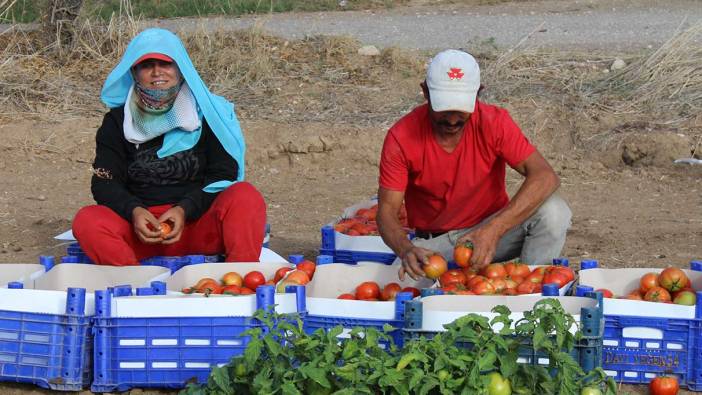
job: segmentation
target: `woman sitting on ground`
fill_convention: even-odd
[[[245,144],[232,103],[210,92],[195,69],[181,41],[171,32],[161,29],[147,29],[131,41],[118,65],[112,70],[102,89],[101,99],[110,108],[96,134],[96,154],[93,166],[92,192],[97,205],[81,208],[73,222],[74,235],[89,258],[98,264],[117,265],[138,265],[140,260],[154,256],[176,256],[192,254],[224,254],[229,262],[258,262],[263,242],[266,213],[265,201],[257,189],[243,180]]]

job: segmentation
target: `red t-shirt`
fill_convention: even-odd
[[[382,188],[404,192],[409,226],[426,231],[438,232],[470,227],[506,206],[509,201],[505,184],[505,164],[515,167],[536,150],[504,109],[477,101],[475,110],[466,124],[461,140],[453,152],[448,153],[439,145],[433,134],[427,104],[417,107],[391,127],[385,138],[381,156],[379,184]]]

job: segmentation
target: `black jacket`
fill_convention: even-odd
[[[125,139],[123,129],[124,111],[122,107],[110,110],[105,116],[103,122],[96,135],[96,154],[93,166],[94,173],[91,182],[91,189],[95,200],[98,204],[107,206],[127,220],[131,222],[133,209],[137,207],[146,207],[165,204],[176,204],[184,209],[187,221],[197,220],[210,206],[218,194],[205,192],[201,189],[210,183],[223,180],[235,181],[238,173],[238,164],[227,152],[204,120],[201,135],[196,145],[189,150],[180,152],[163,158],[158,158],[157,153],[163,142],[163,135],[140,145],[130,143]]]

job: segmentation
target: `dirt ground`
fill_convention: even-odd
[[[562,183],[559,193],[570,203],[574,216],[563,255],[577,263],[583,259],[599,259],[603,267],[686,267],[691,259],[702,259],[702,165],[673,165],[674,159],[699,155],[702,148],[702,117],[672,99],[653,109],[645,106],[627,110],[614,106],[628,96],[596,95],[582,85],[597,86],[615,55],[554,53],[506,57],[475,47],[475,52],[484,68],[487,90],[483,100],[505,107],[560,175]],[[267,200],[272,249],[285,257],[296,252],[315,257],[320,246],[320,227],[336,218],[344,208],[376,194],[379,153],[387,127],[421,101],[419,86],[427,53],[389,50],[374,59],[357,56],[358,42],[315,39],[292,42],[260,36],[244,53],[262,69],[270,68],[275,78],[251,76],[256,67],[224,78],[215,71],[223,68],[204,53],[197,39],[185,40],[196,64],[213,90],[234,100],[247,141],[247,179],[259,188]],[[114,59],[106,59],[93,70],[77,68],[92,64],[82,60],[58,67],[38,58],[9,57],[17,66],[16,75],[37,77],[24,79],[25,88],[2,86],[4,110],[0,111],[0,181],[0,263],[33,263],[42,255],[63,255],[66,246],[52,237],[70,228],[73,215],[82,206],[93,203],[89,186],[96,128],[100,125],[102,108],[98,100],[100,86]],[[13,394],[46,393],[30,386],[2,384],[0,392]],[[519,187],[520,177],[511,171],[507,183],[511,194]],[[228,39],[216,38],[209,43],[223,52]],[[625,58],[631,62],[649,55],[634,52]],[[642,387],[623,387],[625,391],[643,393]],[[237,77],[236,84],[226,85],[227,78]],[[14,78],[0,68],[2,79]]]

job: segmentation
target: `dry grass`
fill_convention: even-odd
[[[235,101],[241,116],[250,119],[271,119],[289,122],[310,121],[364,125],[387,125],[422,99],[418,89],[429,54],[388,48],[375,58],[357,55],[360,43],[348,37],[309,37],[303,40],[289,41],[268,35],[258,27],[233,33],[211,32],[203,28],[182,38],[198,70],[213,91]],[[630,55],[628,68],[612,73],[605,73],[614,58],[609,54],[546,52],[520,47],[528,41],[528,35],[518,46],[502,52],[486,50],[477,54],[482,66],[486,100],[504,104],[516,101],[529,102],[571,122],[597,122],[604,115],[615,117],[620,124],[664,124],[674,129],[692,133],[702,142],[699,111],[702,104],[702,48],[698,45],[702,24],[679,34],[650,54]],[[55,43],[46,45],[36,33],[7,31],[0,38],[0,92],[1,116],[7,118],[37,114],[72,116],[102,113],[104,109],[98,99],[102,81],[118,61],[130,39],[137,33],[136,22],[129,14],[127,1],[124,14],[105,23],[83,20],[76,30],[76,38],[69,47],[58,51]],[[581,144],[595,135],[602,141],[609,141],[610,125],[604,129],[575,127],[572,140]],[[531,127],[537,131],[549,125],[535,118]]]

